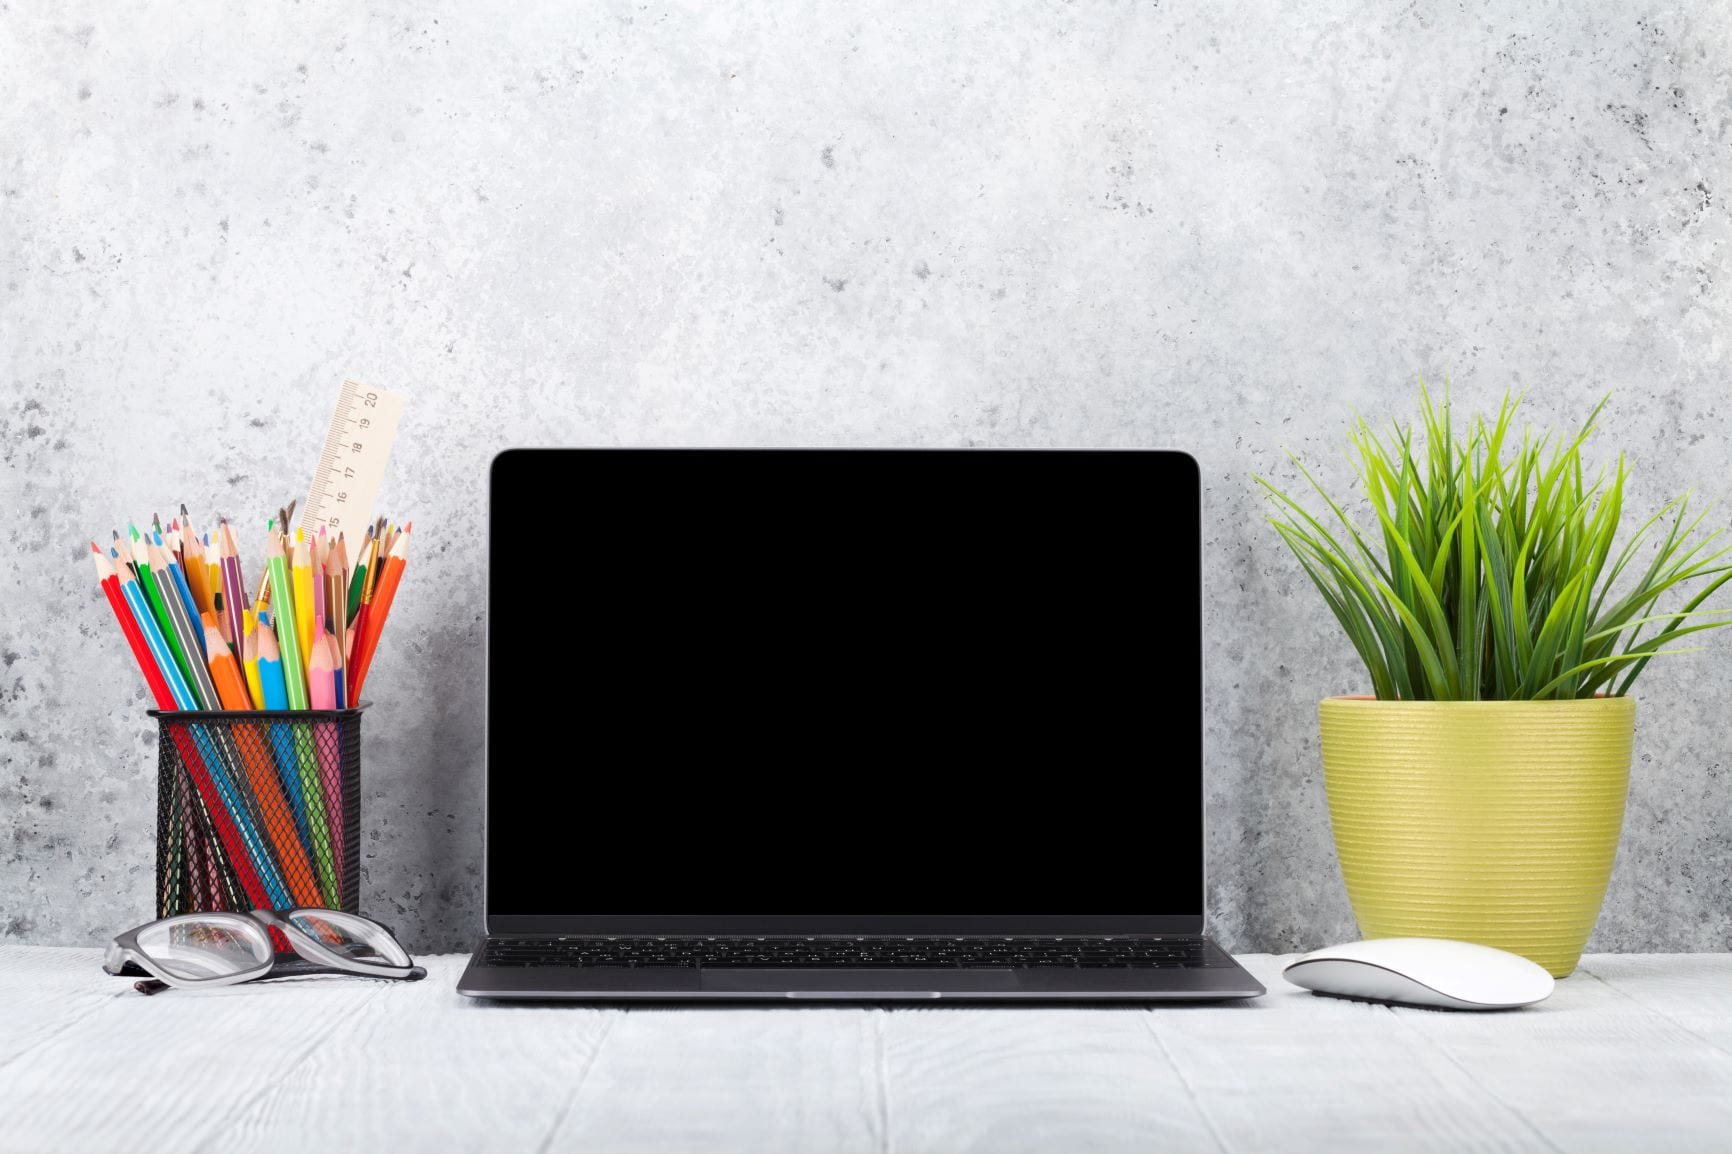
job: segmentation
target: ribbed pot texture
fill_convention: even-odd
[[[1395,702],[1340,697],[1323,700],[1320,715],[1325,781],[1334,836],[1351,905],[1365,937],[1422,936],[1477,942],[1524,955],[1560,978],[1573,971],[1599,914],[1619,843],[1631,762],[1636,703],[1628,696],[1557,702]]]

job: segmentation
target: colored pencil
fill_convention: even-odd
[[[213,594],[223,588],[223,575],[220,565],[216,559],[216,554],[210,545],[207,537],[204,549],[207,588],[211,590]]]
[[[295,633],[303,669],[309,664],[313,637],[314,615],[313,588],[309,546],[301,532],[297,530],[291,561]]]
[[[161,586],[165,575],[155,571],[148,554],[149,542],[139,538],[136,528],[129,526],[138,547],[132,558],[136,566],[139,585],[173,656],[174,663],[190,687],[194,683],[193,667],[202,664],[202,657],[195,663],[184,650],[169,611],[170,597],[178,602],[178,596],[170,591],[166,596]],[[196,704],[189,708],[203,708],[203,701],[195,697]]]
[[[100,585],[120,625],[158,709],[169,710],[177,708],[176,702],[162,673],[151,653],[130,608],[126,604],[115,565],[93,541],[91,548]]]
[[[332,905],[340,902],[329,838],[329,823],[315,746],[319,743],[318,729],[295,733],[294,745],[307,826],[311,834],[313,856],[321,886]],[[311,646],[308,673],[308,695],[313,709],[329,709],[333,707],[331,679],[332,674],[328,653],[320,643]]]
[[[379,552],[383,531],[383,524],[376,527],[369,545],[369,558],[366,572],[361,582],[361,603],[350,630],[350,649],[347,655],[348,701],[358,703],[356,676],[364,650],[364,642],[373,617],[373,600],[384,559]]]
[[[184,504],[182,504],[178,535],[181,548],[181,563],[199,614],[213,609],[213,591],[208,580],[210,569],[200,537],[193,529]]]
[[[134,620],[160,674],[169,688],[174,708],[181,710],[197,709],[198,705],[162,632],[153,612],[148,606],[138,578],[124,565],[117,568],[119,587],[133,615]]]
[[[337,881],[338,840],[334,833],[340,826],[340,784],[336,759],[337,729],[327,721],[313,725],[313,756],[310,767],[316,776],[310,788],[326,801],[324,816],[325,843],[323,847],[326,857],[320,864],[328,869],[328,878],[323,871],[321,877],[329,887],[334,901],[340,901],[340,888]],[[327,631],[315,634],[309,662],[309,698],[312,710],[332,710],[336,708],[333,664]],[[309,822],[315,818],[310,809]]]
[[[232,647],[237,647],[245,628],[238,618],[247,617],[245,591],[235,537],[231,525],[225,520],[219,522],[218,535],[219,539],[217,561],[221,577],[221,592],[230,612],[224,635]]]
[[[197,622],[201,613],[192,592],[183,567],[172,550],[167,548],[159,533],[153,542],[164,563],[164,569],[173,588],[180,601],[182,611],[190,622]],[[189,631],[198,651],[197,658],[201,661],[208,660],[201,631],[194,628]]]
[[[222,710],[248,710],[252,708],[250,697],[237,661],[227,643],[220,634],[215,613],[207,612],[201,615],[201,624],[205,635],[209,670]]]
[[[353,625],[359,612],[362,601],[362,595],[366,579],[371,567],[376,545],[376,535],[373,527],[369,524],[364,538],[358,547],[356,564],[349,584],[347,610],[349,624]]]
[[[179,836],[178,847],[184,866],[180,880],[164,880],[164,894],[159,900],[158,914],[163,917],[180,910],[200,910],[218,908],[208,895],[208,889],[202,856],[204,837],[190,799],[190,776],[184,772],[176,775],[175,788],[177,821],[169,822],[170,833]]]
[[[311,669],[311,651],[317,648],[316,639],[323,634],[325,626],[327,587],[324,571],[324,550],[322,540],[316,536],[308,542],[309,554],[309,585],[311,593],[312,609],[311,623],[313,644],[309,648],[308,665]]]
[[[356,646],[356,653],[352,663],[350,701],[359,702],[380,634],[388,617],[406,562],[406,554],[413,527],[410,523],[392,545],[370,607],[370,616],[365,631]]]
[[[323,579],[325,590],[324,600],[325,614],[324,626],[330,636],[334,662],[335,708],[345,708],[347,699],[346,672],[343,637],[347,630],[345,603],[345,584],[341,558],[341,540],[340,536],[326,548]]]
[[[113,530],[111,543],[109,552],[118,567],[123,566],[137,579],[137,568],[125,546],[125,542],[118,530]]]
[[[250,616],[244,611],[247,607],[244,595],[247,587],[244,575],[244,568],[233,528],[223,520],[224,536],[231,560],[229,566],[233,572],[233,583],[235,587],[235,604],[244,620]],[[229,580],[225,570],[224,581]],[[241,631],[238,625],[237,633]]]
[[[166,916],[178,909],[207,909],[212,907],[196,905],[196,896],[190,896],[193,890],[193,870],[198,838],[193,831],[193,821],[188,793],[188,775],[183,772],[174,775],[171,785],[173,800],[170,804],[179,819],[167,822],[168,846],[159,848],[157,916]]]
[[[289,725],[273,722],[270,727],[271,741],[276,757],[278,772],[285,794],[290,799],[292,812],[304,846],[310,856],[314,844],[307,818],[307,804],[302,792],[298,761]],[[257,666],[265,710],[285,710],[289,708],[280,648],[275,631],[267,615],[260,613],[254,632],[258,649]]]
[[[258,640],[256,634],[256,626],[250,626],[244,631],[242,657],[243,672],[253,709],[265,709],[261,682],[258,666]],[[250,621],[252,614],[243,614],[243,617]]]
[[[178,597],[172,594],[164,594],[165,608],[180,649],[192,663],[188,680],[202,709],[213,709],[218,707],[216,690],[204,661],[202,638],[195,639],[194,627]],[[146,555],[153,572],[173,568],[163,555],[161,548],[153,541],[146,543]]]
[[[267,615],[261,612],[254,635],[257,649],[256,662],[260,679],[264,710],[286,710],[290,708],[286,693],[285,680],[279,648],[274,628]]]
[[[308,675],[310,708],[314,710],[332,710],[336,709],[335,700],[334,672],[335,668],[327,638],[331,635],[321,630],[315,637],[311,653]]]
[[[277,631],[276,639],[280,648],[288,707],[292,709],[307,709],[307,694],[304,668],[300,659],[300,645],[295,629],[294,595],[291,588],[284,548],[284,536],[279,529],[270,539],[267,549],[267,563],[271,580],[275,605],[274,621]]]
[[[344,809],[346,801],[342,788],[340,763],[341,729],[333,722],[321,721],[314,724],[315,743],[319,777],[326,801],[332,869],[339,896],[345,870],[344,843]],[[312,659],[310,695],[314,709],[338,709],[337,695],[341,692],[335,635],[328,628],[315,639]],[[343,614],[339,603],[338,618]]]

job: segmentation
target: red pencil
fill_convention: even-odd
[[[123,631],[159,709],[174,710],[176,706],[167,684],[151,655],[137,624],[120,594],[118,576],[110,560],[93,541],[91,547],[99,582]]]

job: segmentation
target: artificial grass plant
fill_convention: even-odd
[[[1582,452],[1607,401],[1597,404],[1573,440],[1511,427],[1520,401],[1506,396],[1495,418],[1473,417],[1463,436],[1454,429],[1448,395],[1439,406],[1420,382],[1421,438],[1399,423],[1382,436],[1361,416],[1349,430],[1353,458],[1376,524],[1364,533],[1295,456],[1293,461],[1325,508],[1316,514],[1262,477],[1256,478],[1275,506],[1272,523],[1333,611],[1370,674],[1377,698],[1387,700],[1557,700],[1626,693],[1650,660],[1686,636],[1730,623],[1704,603],[1732,578],[1719,529],[1699,533],[1706,512],[1690,517],[1688,494],[1673,499],[1617,547],[1629,470],[1621,453],[1615,469],[1587,472]],[[1660,611],[1661,599],[1683,601],[1674,611]],[[1653,555],[1638,561],[1646,541]]]

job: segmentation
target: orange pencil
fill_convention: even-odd
[[[211,568],[199,538],[192,528],[183,503],[177,522],[183,572],[196,605],[201,614],[213,608],[209,576]]]
[[[364,604],[363,611],[367,617],[365,630],[355,644],[355,652],[350,663],[351,683],[348,704],[353,707],[360,703],[365,680],[384,624],[389,612],[406,563],[406,553],[412,529],[412,521],[396,539],[383,566],[383,572],[370,604]]]
[[[357,577],[360,586],[359,607],[349,628],[345,658],[349,676],[346,699],[351,707],[359,702],[355,695],[354,670],[361,656],[362,644],[373,613],[372,603],[379,574],[385,558],[379,551],[384,523],[382,517],[375,527],[369,542],[365,568]]]
[[[218,626],[216,614],[210,610],[201,614],[210,673],[222,708],[228,710],[251,710],[251,699],[236,660]]]

